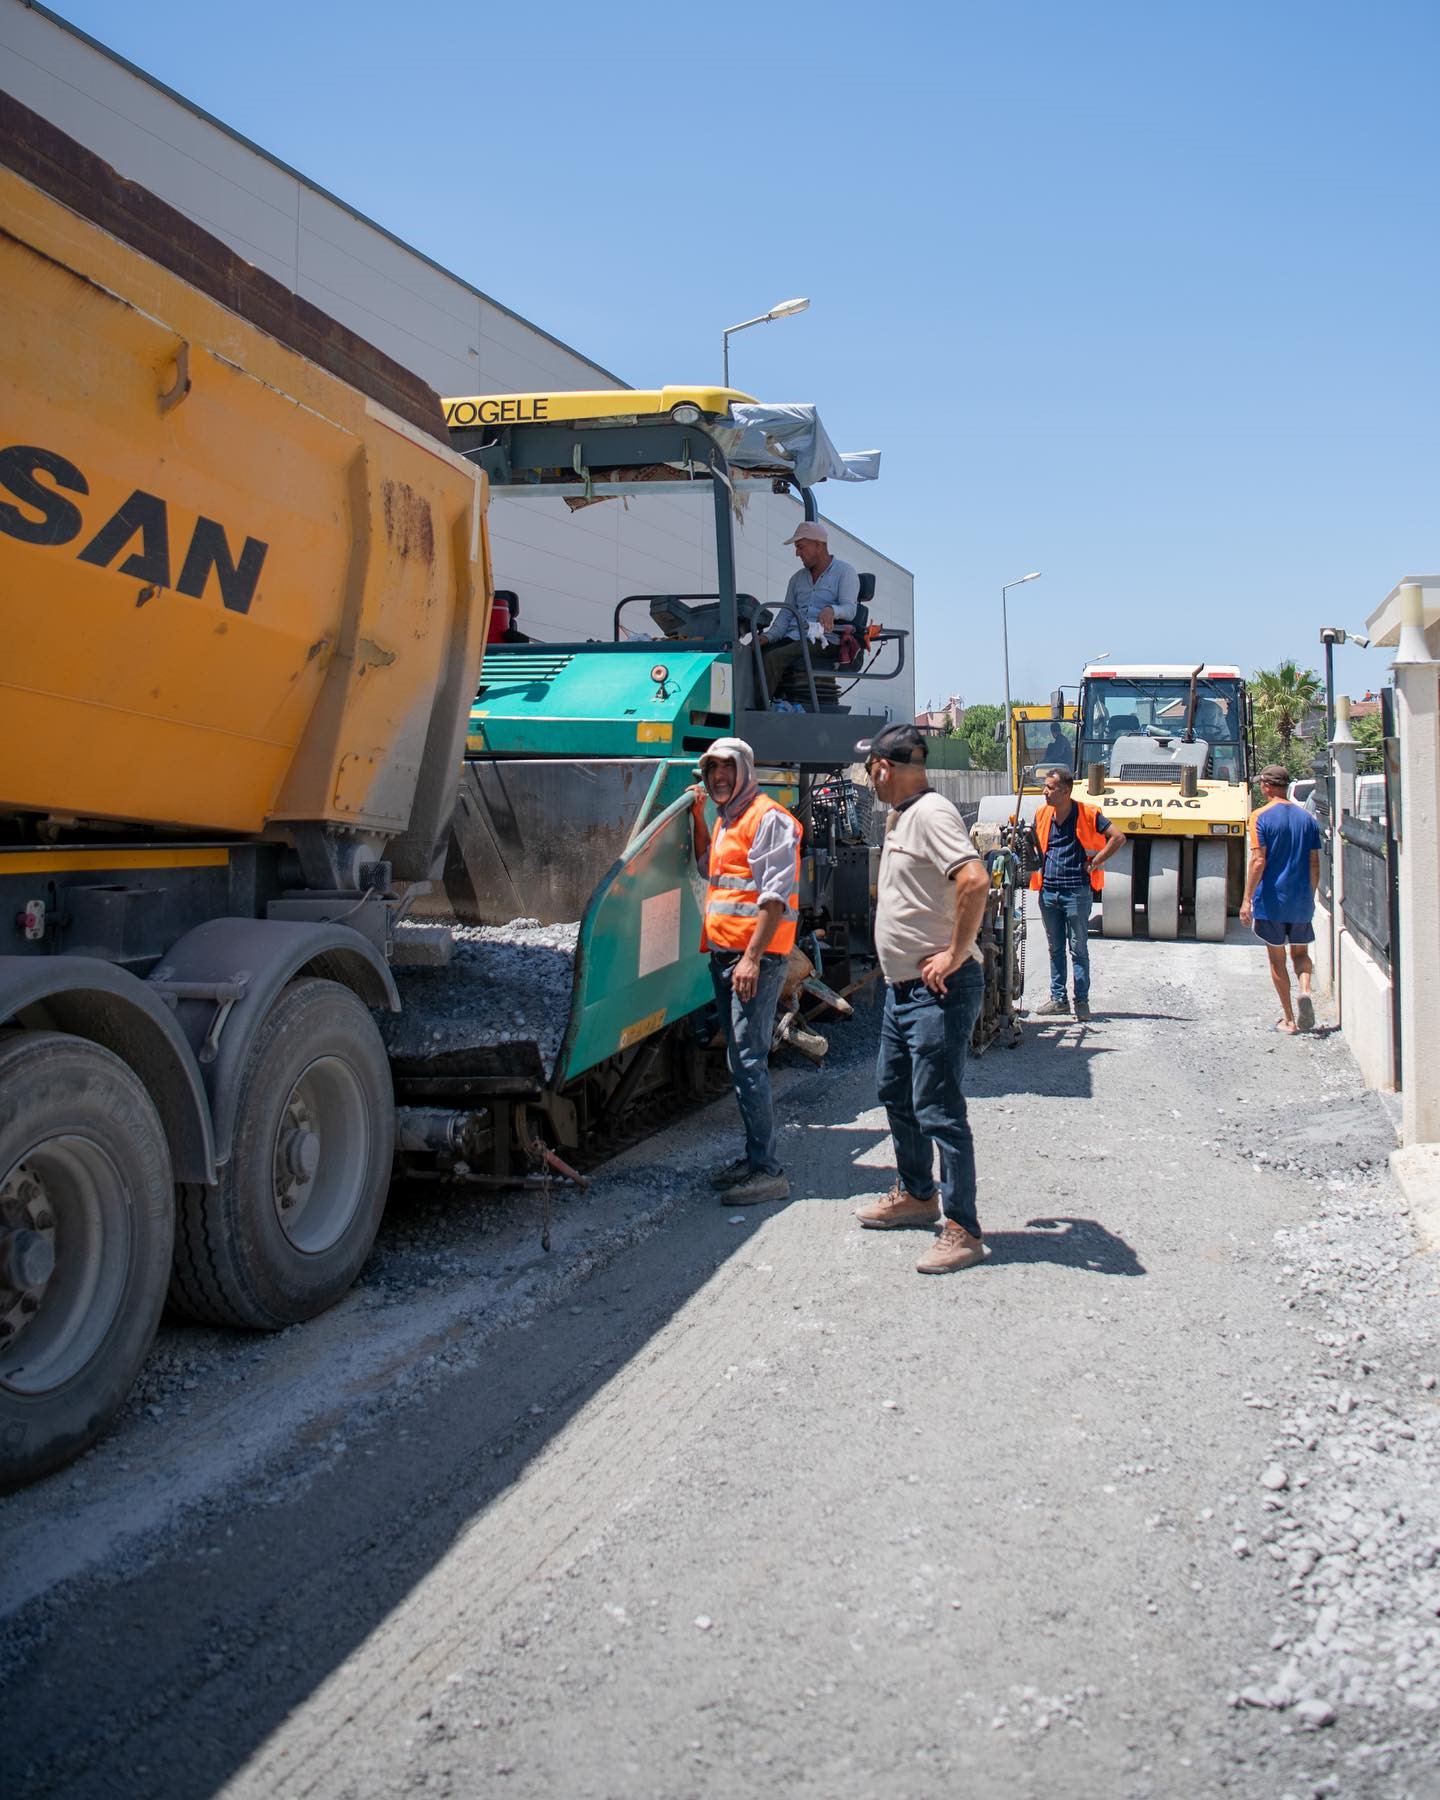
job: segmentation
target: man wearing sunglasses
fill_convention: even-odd
[[[915,726],[900,723],[859,745],[876,799],[891,808],[881,855],[876,901],[875,944],[886,986],[877,1069],[877,1094],[887,1113],[895,1151],[897,1181],[885,1198],[855,1212],[865,1228],[941,1227],[934,1243],[917,1264],[917,1272],[942,1275],[983,1261],[973,1140],[962,1089],[967,1050],[984,995],[983,963],[976,939],[986,904],[990,878],[954,804],[928,786],[925,741]],[[938,1145],[941,1177],[935,1180],[934,1153]]]

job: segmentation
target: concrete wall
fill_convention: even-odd
[[[968,826],[974,823],[979,802],[986,795],[1006,792],[1007,778],[1003,772],[971,770],[950,770],[931,767],[926,771],[930,786],[950,799],[959,809]],[[848,772],[863,797],[863,808],[867,822],[867,840],[878,845],[883,841],[888,810],[874,801],[863,765],[855,764]]]
[[[960,806],[968,807],[988,795],[1006,793],[1009,783],[1004,772],[976,770],[951,770],[936,767],[927,771],[930,785]]]
[[[1316,997],[1333,997],[1335,988],[1332,960],[1332,913],[1317,896],[1315,904],[1313,922],[1315,941],[1311,951],[1314,968],[1312,986]]]
[[[443,268],[82,35],[19,0],[0,0],[0,81],[11,93],[274,277],[415,371],[443,396],[625,385],[620,378]],[[521,595],[521,623],[534,637],[556,641],[608,637],[614,604],[629,592],[706,592],[714,586],[710,501],[653,497],[595,506],[571,516],[560,501],[497,500],[491,514],[495,583]],[[736,536],[739,586],[763,599],[778,599],[796,563],[784,541],[799,516],[796,502],[784,496],[752,496]],[[895,560],[835,527],[831,541],[835,554],[876,575],[875,621],[914,631],[913,575]],[[853,699],[897,719],[914,716],[914,683],[910,670],[893,684],[867,684]],[[645,371],[655,385],[684,377],[685,371]]]
[[[1367,1087],[1393,1092],[1396,1084],[1392,1028],[1392,988],[1388,971],[1378,965],[1350,932],[1342,928],[1338,937],[1338,957],[1341,988],[1341,1025]]]

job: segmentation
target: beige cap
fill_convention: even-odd
[[[798,525],[792,536],[783,541],[787,544],[793,544],[803,539],[814,539],[828,544],[828,529],[821,521],[806,521]]]

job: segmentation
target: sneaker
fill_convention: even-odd
[[[784,1173],[768,1174],[761,1172],[747,1172],[746,1178],[724,1189],[723,1204],[740,1206],[787,1200],[790,1194],[790,1185]]]
[[[985,1253],[982,1241],[951,1220],[946,1219],[932,1246],[916,1264],[917,1273],[938,1274],[956,1271],[983,1262]]]
[[[714,1189],[723,1191],[743,1181],[751,1173],[747,1157],[741,1156],[730,1162],[711,1171],[708,1178],[710,1186]]]
[[[855,1210],[855,1216],[864,1228],[881,1229],[927,1226],[932,1228],[941,1221],[938,1194],[925,1201],[912,1196],[897,1182],[885,1197],[878,1201]]]
[[[1035,1008],[1035,1016],[1039,1017],[1056,1016],[1069,1016],[1070,1008],[1065,999],[1059,999],[1051,998]]]
[[[1074,1015],[1077,1021],[1089,1021],[1091,1017],[1091,1011],[1088,999],[1077,999],[1074,1003]]]

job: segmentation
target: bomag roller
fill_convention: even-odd
[[[1243,895],[1246,831],[1254,757],[1249,695],[1236,665],[1103,664],[1086,666],[1080,687],[1076,795],[1103,812],[1126,835],[1125,847],[1105,864],[1102,908],[1105,937],[1173,940],[1184,934],[1209,943],[1223,940],[1228,916],[1237,912]]]

